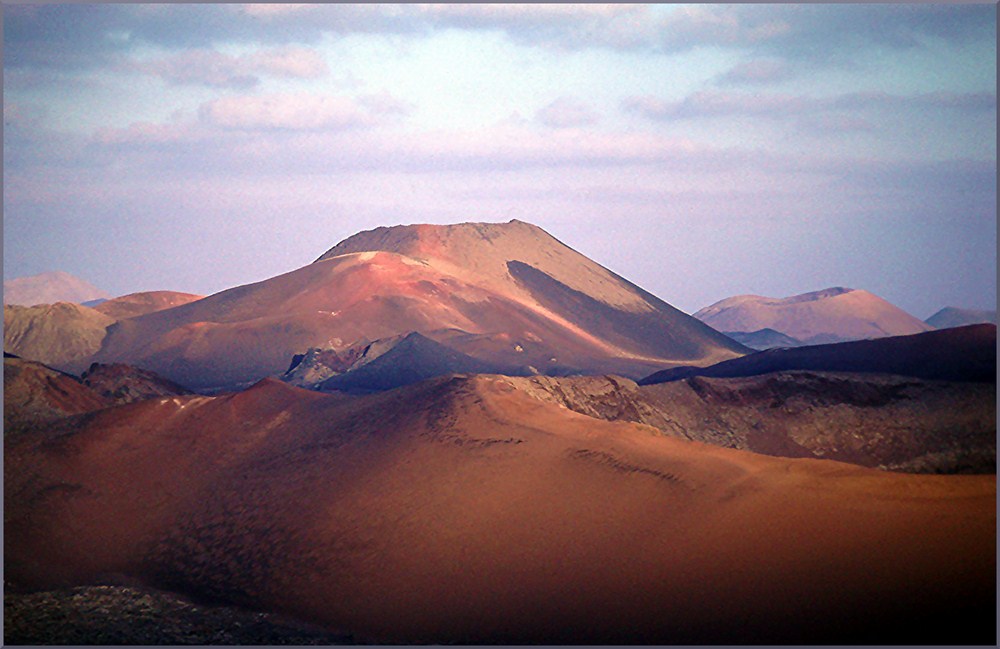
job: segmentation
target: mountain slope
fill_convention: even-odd
[[[99,289],[86,281],[61,271],[54,271],[27,277],[5,280],[3,284],[4,304],[27,306],[60,302],[80,303],[101,298],[111,298],[109,294]]]
[[[283,613],[382,644],[423,643],[689,644],[694,643],[986,643],[995,636],[995,476],[919,476],[884,473],[832,462],[772,458],[665,437],[649,426],[595,419],[531,397],[506,378],[441,378],[365,397],[350,398],[304,391],[268,379],[241,393],[219,397],[170,397],[106,409],[5,446],[5,580],[23,590],[81,583],[115,574],[151,586],[205,599]]]
[[[615,372],[637,377],[660,365],[705,364],[747,353],[746,348],[636,287],[557,241],[539,228],[517,221],[504,224],[417,225],[382,228],[350,237],[307,266],[271,279],[225,291],[192,303],[115,323],[95,361],[135,363],[191,387],[232,386],[284,372],[293,356],[314,347],[345,350],[363,340],[376,340],[416,332],[474,358],[496,365],[531,366],[540,372]]]
[[[996,325],[981,324],[904,336],[784,349],[773,349],[703,368],[693,367],[667,368],[638,381],[643,385],[679,380],[695,376],[720,377],[742,377],[789,370],[878,373],[901,375],[934,380],[986,382],[996,382]]]
[[[785,298],[776,298],[747,295],[728,298],[696,312],[693,316],[721,331],[753,331],[770,328],[808,344],[815,344],[898,335],[905,335],[929,331],[931,327],[879,297],[863,290],[837,287]]]
[[[938,329],[951,328],[969,325],[986,323],[997,324],[997,311],[964,309],[953,307],[945,307],[933,315],[925,321],[928,325]]]

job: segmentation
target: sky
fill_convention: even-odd
[[[867,289],[923,319],[945,306],[996,309],[996,4],[557,5],[139,4],[3,5],[4,278],[62,269],[116,295],[154,289],[208,294],[275,276],[312,262],[341,239],[381,225],[523,220],[538,225],[563,242],[688,313],[735,294],[788,296],[834,286]]]

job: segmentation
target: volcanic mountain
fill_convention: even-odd
[[[716,329],[729,332],[755,332],[766,328],[770,328],[807,344],[816,344],[887,336],[912,334],[932,330],[930,326],[881,298],[865,290],[837,287],[785,298],[775,298],[752,295],[744,295],[728,298],[696,312],[695,317]]]
[[[954,307],[945,307],[933,315],[925,321],[928,325],[938,329],[950,328],[974,324],[990,323],[997,324],[997,314],[995,310],[981,310],[965,309]]]
[[[4,303],[26,306],[59,302],[79,303],[102,298],[111,298],[109,294],[81,279],[61,271],[54,271],[31,276],[7,280],[3,282]]]
[[[377,643],[726,644],[988,644],[995,642],[996,488],[994,475],[942,476],[888,473],[830,461],[776,458],[676,439],[644,424],[598,420],[532,394],[522,378],[451,376],[357,398],[306,391],[267,378],[244,392],[215,397],[183,396],[157,398],[69,418],[5,442],[5,585],[12,592],[108,582],[173,591],[205,601],[281,613]]]
[[[381,228],[351,236],[307,266],[271,279],[231,289],[184,305],[120,321],[111,326],[95,361],[137,364],[193,388],[232,387],[286,371],[293,356],[314,348],[345,350],[364,340],[377,340],[417,332],[460,353],[496,365],[531,367],[534,372],[559,374],[613,372],[639,378],[658,366],[710,364],[747,353],[748,349],[593,262],[535,226],[518,221],[503,224],[469,223],[448,226],[418,225]]]

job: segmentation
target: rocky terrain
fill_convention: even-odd
[[[82,383],[104,397],[120,404],[133,402],[156,397],[193,394],[189,389],[163,378],[150,371],[122,364],[105,365],[94,363],[81,376]]]
[[[10,645],[322,645],[357,644],[356,638],[331,633],[322,629],[271,613],[257,612],[230,606],[199,605],[184,597],[146,587],[103,585],[23,594],[6,592],[4,596],[4,643]]]
[[[653,426],[669,436],[774,456],[824,458],[882,469],[920,473],[996,473],[996,416],[995,383],[968,384],[912,379],[891,375],[805,372],[797,371],[730,379],[692,378],[645,387],[618,376],[555,379],[550,377],[509,378],[512,383],[533,397],[559,404],[571,410],[599,419],[637,422]]]
[[[112,405],[113,401],[84,386],[79,378],[60,372],[35,361],[29,361],[4,353],[4,436],[13,435],[69,416],[92,411]]]

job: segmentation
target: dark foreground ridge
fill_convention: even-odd
[[[661,370],[639,381],[640,386],[680,380],[697,376],[723,378],[754,376],[774,372],[796,370],[892,374],[932,380],[971,382],[996,382],[996,325],[981,324],[904,336],[793,348],[773,349],[726,361],[705,368],[688,366]]]

